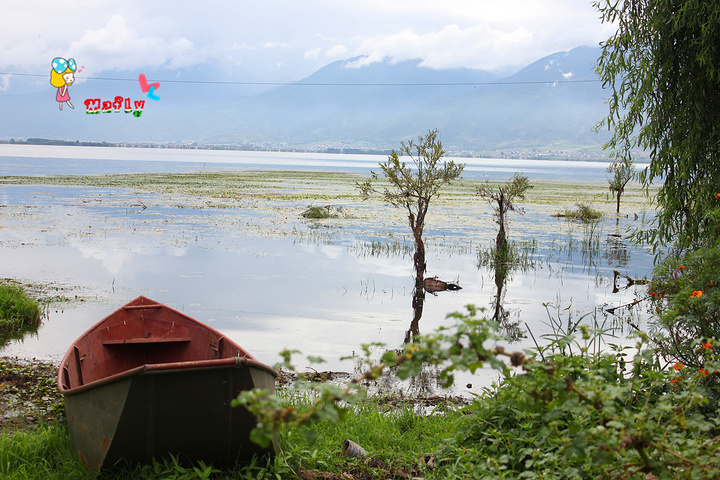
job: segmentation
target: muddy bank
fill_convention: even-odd
[[[64,413],[64,406],[63,399],[56,388],[57,365],[50,362],[24,359],[13,357],[0,357],[0,429],[6,433],[35,428],[39,423],[52,424],[62,420]]]

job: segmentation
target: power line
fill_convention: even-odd
[[[502,81],[480,82],[455,82],[381,83],[337,83],[333,82],[321,83],[310,82],[306,83],[268,82],[247,82],[225,81],[181,80],[171,80],[153,79],[153,82],[166,83],[195,84],[226,85],[253,86],[365,86],[475,86],[510,85],[533,85],[544,84],[548,85],[580,83],[601,83],[600,79],[592,80],[572,80],[550,81]],[[81,77],[87,80],[138,82],[137,78],[130,79],[126,78],[92,77]],[[48,75],[28,74],[9,72],[0,72],[0,75],[20,76],[31,77],[46,77]]]

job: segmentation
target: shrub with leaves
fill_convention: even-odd
[[[391,366],[401,379],[417,374],[424,364],[438,365],[445,385],[451,385],[457,371],[474,371],[485,366],[491,366],[503,372],[505,378],[498,387],[475,399],[466,410],[465,420],[457,432],[450,432],[433,455],[437,478],[531,478],[560,479],[621,478],[625,479],[716,478],[720,475],[720,442],[717,403],[708,403],[720,375],[720,357],[707,347],[703,369],[697,369],[665,362],[656,350],[647,347],[648,335],[639,334],[636,348],[613,346],[610,352],[590,352],[598,342],[589,328],[581,328],[582,337],[578,340],[562,337],[534,357],[521,352],[507,352],[499,343],[496,323],[476,318],[476,310],[470,307],[467,315],[452,314],[457,324],[417,338],[402,351],[387,351],[379,364],[369,360],[372,348],[366,345],[367,371],[344,387],[320,385],[312,403],[296,410],[268,393],[244,393],[237,399],[259,417],[256,438],[268,440],[281,428],[301,429],[319,421],[339,422],[362,390],[358,385],[362,380],[378,378]],[[567,343],[574,342],[576,355],[561,354]]]
[[[701,368],[705,360],[704,352],[696,347],[699,341],[708,338],[720,338],[720,292],[717,287],[720,283],[720,235],[713,245],[705,246],[671,255],[656,267],[653,281],[649,287],[650,295],[654,298],[658,320],[654,333],[659,346],[668,358],[696,368]],[[708,224],[712,223],[719,229],[720,208],[716,208],[706,215]],[[720,203],[720,198],[715,199]]]

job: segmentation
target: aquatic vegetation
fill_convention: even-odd
[[[553,215],[554,217],[563,218],[580,221],[584,223],[595,222],[604,216],[603,212],[597,210],[586,204],[577,204],[577,208],[573,210],[566,209]]]
[[[508,270],[508,272],[518,270],[523,272],[536,268],[538,261],[537,255],[538,249],[538,242],[534,239],[518,242],[512,241],[508,243],[505,249],[498,250],[494,245],[487,247],[477,247],[477,268],[485,267],[494,270],[503,264]]]
[[[318,219],[339,218],[340,216],[345,214],[343,208],[341,207],[330,205],[324,206],[310,206],[304,211],[301,214],[302,217],[308,219]]]

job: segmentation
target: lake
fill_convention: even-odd
[[[420,322],[413,322],[413,279],[408,222],[399,209],[361,201],[352,195],[338,195],[331,201],[350,215],[326,221],[307,221],[298,214],[312,202],[256,192],[212,206],[209,199],[177,194],[149,193],[127,188],[0,184],[0,261],[2,276],[53,289],[73,301],[55,303],[37,334],[5,346],[2,354],[58,361],[74,339],[102,317],[141,294],[193,316],[228,335],[262,361],[272,364],[279,360],[278,352],[287,347],[327,359],[327,364],[311,365],[300,355],[298,368],[352,371],[356,363],[341,358],[359,352],[361,343],[380,342],[399,349],[406,339],[451,323],[445,316],[472,304],[492,310],[497,300],[496,274],[477,254],[492,245],[496,232],[491,208],[480,199],[464,202],[445,201],[437,203],[427,224],[428,275],[459,283],[462,290],[426,295]],[[551,216],[559,207],[541,202],[524,204],[525,215],[510,214],[509,239],[525,243],[526,261],[506,277],[500,297],[507,333],[513,333],[512,349],[528,349],[568,321],[589,314],[584,321],[618,328],[608,340],[626,344],[627,333],[648,320],[643,305],[609,314],[606,309],[628,304],[645,295],[642,285],[626,288],[626,277],[637,279],[651,275],[653,256],[625,240],[626,228],[640,228],[653,212],[640,203],[629,205],[630,216],[613,217],[613,203],[588,194],[588,201],[609,214],[592,228]],[[366,175],[386,157],[365,155],[0,145],[0,176],[71,174],[287,170],[287,181],[273,187],[280,192],[296,192],[305,188],[294,172],[341,172]],[[518,170],[537,182],[582,181],[599,191],[607,190],[605,165],[597,162],[457,159],[468,164],[464,178],[505,180]],[[498,377],[493,370],[484,370],[467,381],[475,393]],[[352,188],[328,183],[327,191]]]
[[[302,168],[308,170],[357,172],[365,174],[371,170],[377,170],[378,163],[385,160],[387,156],[306,153],[298,152],[263,152],[183,149],[91,147],[17,145],[0,144],[0,175],[77,174],[95,174],[197,171],[203,169],[223,170],[242,169],[266,169],[277,170]],[[531,179],[590,181],[606,182],[606,164],[602,162],[500,159],[447,157],[466,165],[463,176],[467,178],[497,180],[505,180],[517,172],[522,172]],[[568,178],[571,171],[573,178]]]

